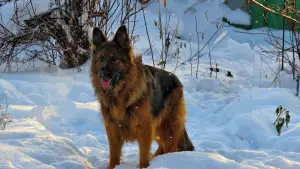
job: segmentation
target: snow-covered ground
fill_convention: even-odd
[[[259,45],[270,48],[261,36],[237,33],[236,29],[226,25],[214,39],[218,39],[222,32],[225,36],[215,45],[211,54],[213,65],[217,63],[220,70],[216,77],[215,72],[210,78],[209,63],[209,58],[206,54],[200,60],[198,79],[195,75],[198,60],[193,61],[192,75],[189,61],[178,68],[175,72],[184,85],[184,92],[188,111],[187,130],[196,148],[196,152],[186,152],[166,154],[153,159],[149,168],[154,169],[287,169],[300,169],[300,100],[295,95],[296,83],[289,74],[282,72],[280,76],[280,81],[273,82],[278,65],[274,60],[262,57],[257,52]],[[75,70],[61,70],[57,68],[22,71],[17,73],[9,72],[0,74],[0,99],[3,94],[7,97],[8,111],[11,115],[13,122],[7,125],[6,130],[0,131],[0,169],[84,169],[88,168],[103,169],[108,166],[108,144],[105,131],[102,124],[99,107],[93,92],[89,77],[89,70],[90,62],[88,61],[79,73]],[[187,48],[180,49],[180,63],[184,61],[190,57],[190,47],[187,36],[195,36],[195,28],[194,15],[199,16],[199,29],[208,30],[211,35],[216,30],[215,26],[216,22],[200,22],[205,8],[218,23],[224,11],[229,10],[217,0],[200,3],[193,1],[172,0],[168,1],[170,10],[173,13],[170,24],[177,24],[179,19],[180,26],[179,35],[183,38],[177,42],[187,43]],[[123,149],[123,160],[117,169],[135,169],[139,160],[138,147],[136,143],[129,143]],[[276,118],[275,109],[280,105],[290,111],[291,121],[288,128],[284,127],[279,137],[273,123]],[[135,50],[144,53],[143,58],[144,63],[152,64],[150,53],[145,52],[148,48],[147,40],[143,26],[137,26],[137,32],[140,36],[139,40],[134,44]],[[149,22],[150,37],[158,37],[158,30],[151,24],[158,14],[158,4],[152,4],[146,11]],[[238,19],[239,10],[227,15],[232,21],[247,23],[249,18],[243,12]],[[173,71],[177,60],[170,60],[167,65],[167,70]],[[197,52],[197,38],[192,40],[191,45],[192,53]],[[184,12],[189,7],[195,8],[196,12]],[[201,42],[200,47],[209,39],[208,34]],[[228,70],[232,72],[233,78],[225,76]],[[2,98],[1,105],[6,107],[6,101]],[[158,50],[160,45],[158,40],[154,45]],[[154,142],[152,149],[154,152],[157,146]],[[138,17],[142,20],[139,25],[143,25],[142,15]],[[254,32],[259,30],[248,31]]]

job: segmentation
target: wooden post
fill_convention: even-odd
[[[284,68],[284,48],[285,40],[284,42],[285,38],[285,19],[283,16],[283,36],[282,40],[283,38],[282,45],[282,72]],[[284,1],[283,9],[285,9],[285,0]]]
[[[296,93],[297,98],[299,94],[299,74],[297,77],[297,81],[296,79],[297,82]]]

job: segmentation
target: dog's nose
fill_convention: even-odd
[[[110,73],[107,69],[103,68],[100,68],[98,72],[98,76],[105,78],[109,78],[110,74]]]
[[[106,72],[104,68],[100,68],[102,69],[99,69],[98,74],[100,77],[105,77],[105,72]]]

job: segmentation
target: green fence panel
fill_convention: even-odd
[[[269,12],[267,12],[267,26],[271,28],[280,29],[284,28],[283,27],[283,18],[280,16],[273,14]],[[267,7],[279,13],[283,10],[284,4],[284,0],[267,0]]]
[[[251,16],[251,27],[252,29],[264,27],[265,25],[265,21],[264,17],[265,13],[264,9],[263,9],[260,7],[252,3],[250,8]],[[266,4],[266,0],[259,0],[257,1],[264,5]]]
[[[296,10],[299,11],[300,11],[300,1],[298,0],[296,0],[296,5],[295,3],[296,7]],[[300,26],[296,24],[296,27],[297,31],[300,31]]]

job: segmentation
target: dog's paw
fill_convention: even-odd
[[[146,163],[141,163],[136,167],[141,169],[143,168],[146,168],[150,165],[149,162],[144,162]]]

